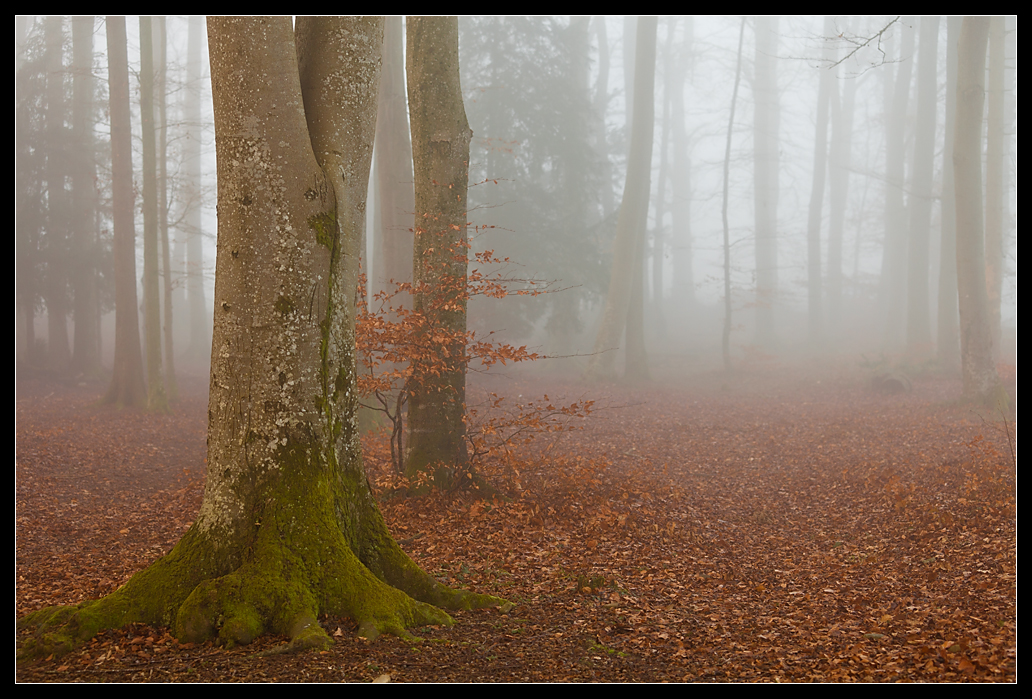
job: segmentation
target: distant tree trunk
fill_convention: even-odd
[[[608,218],[614,211],[616,206],[612,183],[613,183],[612,168],[609,158],[609,150],[606,132],[605,118],[609,100],[608,81],[610,66],[610,55],[607,38],[605,16],[595,16],[594,23],[598,48],[598,73],[593,96],[593,109],[594,117],[592,125],[593,143],[595,150],[603,156],[602,165],[602,189],[601,202],[603,219]]]
[[[47,272],[45,290],[48,324],[48,365],[53,371],[64,372],[69,368],[71,359],[67,326],[67,295],[69,268],[67,256],[70,222],[69,204],[64,182],[67,169],[67,161],[64,145],[65,141],[64,112],[63,17],[50,15],[44,21],[47,62],[47,75],[46,88],[47,106],[45,118],[48,153],[46,170],[47,188],[47,215],[46,248]]]
[[[986,165],[985,254],[990,330],[993,343],[994,359],[999,358],[1001,337],[1001,312],[1005,241],[1004,225],[1006,206],[1005,170],[1008,166],[1004,158],[1005,142],[1009,137],[1005,124],[1004,110],[1005,104],[1005,47],[1006,43],[1005,18],[1001,16],[992,17],[990,25],[989,46]]]
[[[402,283],[411,281],[413,268],[412,256],[413,240],[411,229],[415,207],[413,190],[412,151],[406,103],[405,68],[403,53],[402,17],[385,17],[381,76],[375,145],[375,170],[379,203],[377,210],[379,224],[374,232],[373,272],[370,276],[369,291],[370,300],[381,291],[394,292],[397,288],[389,282]]]
[[[40,360],[35,349],[35,313],[38,296],[39,258],[39,238],[42,211],[41,194],[42,189],[36,176],[38,172],[29,142],[32,128],[29,106],[29,73],[34,69],[26,66],[26,42],[28,30],[28,17],[17,15],[16,20],[16,197],[16,300],[19,315],[16,336],[21,342],[18,348],[18,361],[33,365]]]
[[[729,194],[729,174],[734,118],[741,73],[742,53],[746,18],[742,16],[737,54],[735,78],[729,117],[725,150],[723,173],[722,217],[723,229],[724,319],[722,338],[722,347],[723,367],[726,372],[731,371],[730,340],[732,321],[731,275],[731,252],[728,216]]]
[[[144,264],[143,286],[144,292],[145,336],[148,395],[148,409],[156,411],[168,411],[168,400],[164,385],[162,361],[158,259],[158,213],[156,141],[154,117],[154,91],[155,75],[151,16],[140,16],[140,95],[143,172]]]
[[[109,92],[111,121],[112,201],[116,310],[116,327],[112,381],[104,401],[122,406],[139,406],[145,403],[147,396],[146,386],[144,382],[137,307],[132,156],[132,136],[130,118],[130,94],[125,23],[124,17],[108,16],[106,25],[109,71]]]
[[[415,240],[413,254],[414,308],[425,315],[430,328],[441,329],[449,335],[436,359],[444,365],[439,375],[423,375],[411,386],[409,402],[409,432],[405,471],[411,479],[422,473],[431,475],[436,487],[451,488],[469,465],[464,421],[467,252],[466,226],[469,149],[472,134],[464,110],[459,75],[457,17],[407,17],[407,75],[415,182]]]
[[[823,33],[824,45],[820,70],[814,158],[814,170],[809,208],[807,232],[808,306],[808,333],[811,344],[816,347],[823,339],[823,294],[822,285],[821,230],[827,161],[827,138],[829,109],[833,92],[837,91],[835,80],[836,72],[832,66],[834,55],[832,40],[834,33],[833,17],[825,16]]]
[[[774,318],[774,311],[778,290],[777,245],[777,211],[779,164],[779,101],[777,87],[777,36],[778,18],[755,17],[754,96],[754,202],[755,230],[756,298],[756,326],[755,343],[761,347],[769,349],[777,345]]]
[[[168,226],[167,131],[167,108],[166,85],[167,62],[166,55],[166,27],[165,16],[155,16],[152,28],[157,40],[153,42],[155,70],[154,93],[157,103],[157,201],[159,236],[161,248],[163,288],[162,292],[163,310],[162,316],[164,368],[165,385],[168,401],[175,402],[178,398],[178,390],[175,373],[173,331],[173,285]]]
[[[999,390],[999,381],[994,364],[985,272],[981,161],[981,140],[985,77],[985,60],[991,19],[987,17],[966,17],[963,21],[958,46],[958,80],[956,130],[954,148],[954,162],[957,232],[957,269],[959,296],[962,371],[965,397],[985,402],[994,400]]]
[[[933,197],[932,186],[938,89],[936,82],[939,16],[926,16],[921,19],[917,89],[917,109],[914,163],[910,180],[910,229],[908,259],[908,298],[907,337],[908,354],[913,361],[920,362],[932,356],[929,298],[929,242]]]
[[[830,338],[837,341],[841,330],[843,271],[843,240],[848,188],[857,77],[851,77],[841,82],[841,91],[836,90],[832,104],[832,134],[829,158],[829,223],[827,273],[827,314]]]
[[[211,335],[212,323],[209,317],[209,305],[205,298],[202,216],[203,200],[201,167],[202,163],[201,151],[203,128],[201,112],[201,97],[203,86],[205,30],[204,17],[194,16],[189,19],[187,57],[187,88],[184,95],[187,131],[184,141],[184,171],[186,186],[184,224],[186,236],[186,277],[189,323],[189,345],[186,354],[190,363],[206,367],[211,357]]]
[[[880,284],[880,311],[885,323],[884,345],[890,352],[902,348],[906,286],[907,221],[904,197],[906,148],[905,143],[906,119],[913,61],[914,31],[915,18],[907,17],[902,20],[902,43],[898,56],[895,82],[891,84],[891,71],[885,70],[887,84],[886,119],[885,241]]]
[[[680,312],[678,321],[686,321],[686,314],[695,306],[691,224],[691,161],[689,155],[689,144],[684,122],[684,86],[688,79],[691,62],[691,46],[693,27],[692,19],[685,18],[685,38],[679,47],[677,70],[678,79],[672,84],[672,116],[673,138],[672,209],[671,243],[673,262],[673,294]]]
[[[648,211],[653,133],[653,93],[657,21],[655,17],[639,17],[635,79],[637,85],[626,184],[618,216],[616,237],[613,247],[613,260],[607,300],[592,356],[584,376],[589,380],[611,380],[614,376],[614,351],[626,327],[636,269],[641,267],[638,251],[641,247]]]
[[[94,376],[100,372],[99,300],[98,296],[97,269],[97,191],[95,184],[96,168],[94,160],[93,85],[92,73],[94,16],[77,16],[72,19],[73,41],[73,104],[72,207],[72,223],[77,262],[72,268],[72,279],[74,291],[74,325],[75,329],[72,365],[76,372]]]
[[[938,300],[937,343],[937,362],[942,369],[951,372],[958,371],[960,364],[956,246],[956,212],[954,180],[953,151],[955,134],[957,71],[957,44],[962,19],[958,17],[947,17],[947,52],[945,130],[943,149],[943,185],[941,209],[941,232]]]

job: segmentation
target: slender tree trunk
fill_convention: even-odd
[[[902,348],[905,316],[907,237],[907,219],[904,198],[906,146],[905,141],[907,105],[909,97],[913,57],[915,18],[906,16],[902,22],[902,43],[899,53],[895,81],[886,91],[891,103],[887,100],[886,134],[885,239],[880,287],[880,311],[885,323],[884,345],[890,352]]]
[[[843,241],[848,188],[856,87],[858,78],[851,77],[841,81],[841,91],[836,90],[832,102],[832,136],[829,157],[829,225],[827,271],[827,314],[830,339],[838,341],[841,329],[843,273]]]
[[[956,372],[960,366],[956,245],[956,210],[954,180],[953,151],[955,134],[957,73],[957,45],[962,18],[950,16],[947,20],[947,75],[945,125],[945,135],[943,147],[943,185],[941,209],[941,231],[938,297],[937,346],[937,360],[940,367],[949,372]]]
[[[413,266],[412,260],[413,236],[411,229],[415,207],[414,200],[412,164],[412,152],[406,104],[406,94],[402,17],[385,17],[381,83],[380,87],[375,151],[376,165],[375,170],[379,200],[377,211],[380,222],[375,231],[373,259],[374,270],[370,284],[370,300],[381,291],[392,293],[397,289],[392,283],[411,282]],[[406,300],[396,298],[395,305]]]
[[[109,92],[111,121],[113,250],[115,275],[116,321],[113,374],[112,381],[104,402],[125,406],[137,406],[145,404],[147,393],[143,373],[137,301],[131,125],[130,120],[130,94],[125,23],[124,17],[110,16],[106,20],[109,69]]]
[[[140,92],[143,174],[144,264],[143,284],[144,298],[146,362],[148,393],[147,405],[150,410],[163,412],[168,410],[168,400],[164,385],[162,361],[158,259],[158,214],[156,140],[154,117],[154,58],[151,17],[140,16]]]
[[[73,104],[72,211],[77,264],[72,266],[72,278],[74,290],[74,325],[75,329],[72,365],[76,372],[94,376],[100,372],[100,339],[98,331],[99,307],[96,254],[99,246],[97,238],[97,192],[95,184],[96,168],[94,160],[94,127],[92,115],[94,86],[92,77],[94,16],[81,16],[72,18],[73,42]]]
[[[673,295],[681,312],[678,321],[685,322],[687,314],[695,305],[691,223],[691,161],[689,155],[689,142],[685,127],[685,107],[684,88],[690,72],[693,23],[689,16],[685,21],[685,37],[679,48],[677,73],[680,79],[673,82],[672,109],[673,143],[672,210],[671,244],[673,260]]]
[[[777,342],[774,315],[778,291],[777,242],[777,209],[779,166],[779,102],[777,84],[777,18],[755,17],[755,47],[753,87],[755,96],[754,119],[754,196],[756,287],[756,344],[767,349],[777,347]]]
[[[194,16],[189,19],[187,58],[187,88],[184,96],[187,131],[184,141],[184,172],[186,183],[185,205],[187,209],[183,217],[186,237],[186,277],[189,323],[189,344],[186,356],[193,365],[207,366],[211,353],[211,332],[210,305],[205,298],[205,292],[202,217],[203,193],[202,185],[201,152],[203,128],[201,112],[201,100],[203,79],[205,30],[203,17]]]
[[[807,233],[808,307],[808,334],[811,345],[817,348],[824,338],[821,242],[821,230],[827,161],[827,146],[828,116],[833,92],[837,91],[835,80],[836,72],[832,66],[835,56],[832,41],[834,34],[834,21],[829,15],[824,18],[824,45],[819,83],[814,160],[814,173],[810,200]]]
[[[410,479],[422,474],[430,475],[436,487],[452,487],[463,480],[469,464],[464,419],[465,410],[467,238],[466,225],[470,130],[464,109],[459,77],[457,17],[409,17],[407,27],[407,75],[415,182],[415,232],[413,277],[416,287],[414,309],[424,315],[428,331],[446,335],[438,355],[426,359],[440,366],[415,368],[409,391],[409,431],[405,470]]]
[[[932,357],[929,297],[929,241],[933,198],[932,184],[938,88],[936,82],[939,17],[931,16],[921,18],[917,84],[917,113],[914,163],[910,180],[910,225],[907,284],[908,288],[907,344],[909,357],[918,363]]]
[[[46,98],[47,106],[45,119],[48,150],[46,170],[47,188],[46,276],[45,295],[48,323],[48,365],[53,371],[64,372],[69,368],[71,359],[67,326],[67,292],[70,261],[67,257],[71,218],[64,180],[67,168],[67,160],[63,145],[65,141],[64,110],[63,19],[59,16],[51,16],[44,19],[47,62]]]
[[[992,339],[986,286],[981,161],[982,119],[985,88],[985,60],[991,19],[987,17],[966,17],[963,21],[958,44],[958,76],[956,129],[954,147],[954,165],[957,231],[957,272],[959,295],[962,370],[965,398],[986,402],[998,399],[999,381],[993,361]]]
[[[167,66],[166,53],[166,27],[165,16],[155,16],[152,29],[157,39],[153,42],[155,70],[154,94],[157,101],[158,122],[157,127],[157,194],[158,224],[161,249],[163,287],[162,292],[163,310],[162,314],[164,369],[165,386],[168,400],[174,403],[178,398],[178,390],[175,372],[173,332],[173,285],[168,226],[167,131],[167,112],[166,81]]]
[[[611,380],[614,376],[614,358],[613,353],[627,324],[636,266],[640,267],[640,257],[637,252],[641,245],[648,213],[653,132],[653,93],[657,20],[653,17],[641,17],[638,22],[638,52],[635,72],[636,92],[630,152],[623,198],[619,211],[610,282],[606,304],[592,356],[584,376],[589,380]]]
[[[734,118],[741,73],[742,53],[746,18],[742,16],[737,54],[736,69],[726,140],[723,175],[722,217],[723,229],[724,313],[724,321],[722,337],[722,352],[724,371],[731,372],[730,339],[732,323],[731,272],[731,255],[728,218],[730,157],[733,132]]]
[[[985,205],[985,255],[990,331],[993,343],[994,359],[999,359],[1001,336],[1001,312],[1005,243],[1004,226],[1006,205],[1005,170],[1008,166],[1004,159],[1005,140],[1009,138],[1005,125],[1004,109],[1005,103],[1005,46],[1006,42],[1005,19],[1002,15],[991,18],[989,44],[986,166]]]

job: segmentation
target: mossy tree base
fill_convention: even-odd
[[[414,640],[408,629],[429,625],[449,625],[454,622],[446,610],[510,606],[500,598],[447,588],[423,572],[387,535],[368,540],[369,564],[380,571],[379,577],[353,552],[340,528],[332,525],[332,507],[325,506],[322,515],[305,525],[297,521],[289,510],[269,507],[268,516],[255,523],[250,545],[235,555],[214,544],[195,524],[174,549],[107,597],[75,606],[48,607],[20,619],[18,631],[31,630],[33,635],[22,643],[17,655],[20,661],[67,653],[103,631],[136,622],[169,627],[180,641],[197,643],[215,639],[226,647],[247,644],[263,633],[287,635],[292,639],[286,650],[322,649],[334,643],[316,621],[321,614],[350,617],[359,624],[359,635],[372,640],[384,632]]]

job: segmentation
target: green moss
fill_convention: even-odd
[[[309,228],[315,232],[317,242],[332,251],[335,251],[338,235],[337,224],[335,210],[314,215],[308,218],[307,221]]]
[[[284,318],[294,312],[295,307],[292,301],[288,298],[282,295],[280,295],[275,304],[275,308]]]

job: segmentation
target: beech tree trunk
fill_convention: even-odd
[[[413,375],[409,382],[409,432],[404,472],[412,479],[427,473],[437,487],[451,488],[467,471],[468,457],[464,419],[465,413],[467,236],[466,228],[469,149],[472,133],[465,114],[459,78],[458,17],[409,17],[407,27],[407,76],[415,185],[415,233],[413,255],[414,309],[425,317],[425,332],[439,334],[438,353],[413,367]]]
[[[777,76],[778,18],[758,17],[754,19],[755,47],[753,90],[755,98],[754,117],[754,192],[756,287],[756,322],[755,341],[761,348],[770,349],[777,345],[774,317],[774,312],[778,291],[777,241],[777,210],[779,163],[779,99],[777,89]]]
[[[439,607],[468,608],[501,603],[500,599],[446,589],[420,570],[391,539],[370,491],[362,466],[356,420],[354,294],[375,120],[382,18],[297,18],[296,37],[289,18],[209,18],[219,191],[219,230],[209,418],[209,457],[204,499],[198,518],[174,549],[106,598],[74,607],[48,608],[23,619],[22,625],[39,626],[39,635],[23,649],[23,655],[64,651],[106,628],[137,622],[170,625],[182,641],[198,642],[215,637],[227,645],[247,643],[263,632],[289,634],[294,648],[325,647],[333,642],[316,621],[320,614],[347,615],[358,621],[360,634],[370,638],[386,631],[408,637],[407,627],[452,622]]]
[[[953,159],[954,166],[957,236],[956,245],[961,341],[961,358],[964,394],[968,399],[989,402],[999,390],[999,381],[994,364],[985,271],[981,152],[982,134],[982,117],[985,94],[985,62],[990,23],[989,17],[966,17],[963,21],[958,45],[957,110]]]
[[[146,385],[144,381],[139,329],[139,314],[137,304],[133,174],[132,165],[132,138],[130,118],[130,96],[125,17],[109,16],[106,21],[106,27],[109,69],[109,89],[111,129],[113,248],[114,255],[116,316],[114,363],[111,384],[103,402],[124,406],[140,406],[146,402]]]

